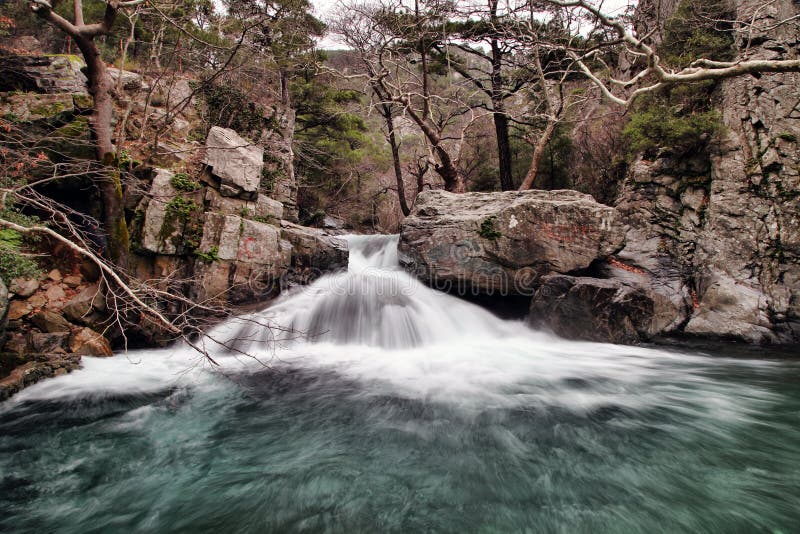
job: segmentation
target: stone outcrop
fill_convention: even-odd
[[[593,341],[620,343],[635,343],[659,333],[658,325],[654,324],[655,301],[645,290],[618,280],[560,275],[548,275],[543,278],[531,304],[529,322],[535,327],[544,327],[563,337]]]
[[[32,55],[9,55],[0,51],[0,91],[17,91],[48,94],[66,94],[75,93],[86,94],[86,77],[81,71],[84,65],[83,61],[78,56],[53,54],[45,55],[38,54]]]
[[[659,293],[672,301],[679,326],[671,330],[693,335],[731,338],[751,342],[791,343],[800,341],[800,128],[800,74],[769,74],[728,79],[720,84],[718,99],[724,127],[721,134],[704,150],[689,157],[673,157],[667,146],[654,161],[637,160],[620,192],[617,208],[630,227],[619,259],[646,272],[655,282]],[[734,4],[737,19],[755,21],[752,31],[736,34],[736,46],[748,52],[748,59],[796,59],[800,52],[795,26],[775,24],[780,20],[800,15],[798,3],[784,0],[768,4],[745,0]],[[677,1],[666,5],[674,10]]]
[[[263,148],[244,139],[232,130],[215,126],[210,129],[206,143],[206,153],[204,162],[209,168],[213,177],[219,180],[219,191],[222,196],[229,197],[239,197],[247,199],[255,199],[258,193],[264,167],[264,152]]]
[[[291,254],[291,245],[280,238],[280,230],[276,226],[235,216],[215,213],[206,213],[202,240],[200,246],[201,254],[206,254],[196,263],[195,274],[199,282],[194,287],[193,297],[199,301],[222,299],[235,304],[256,302],[276,295],[280,290],[280,279],[289,267]]]
[[[329,236],[322,231],[303,227],[283,219],[291,216],[291,206],[267,195],[268,188],[260,180],[279,164],[259,146],[243,139],[233,130],[213,126],[208,134],[204,163],[208,171],[197,176],[160,168],[154,168],[148,194],[137,204],[132,233],[138,255],[134,261],[139,277],[176,280],[180,287],[165,283],[163,290],[180,291],[199,302],[219,304],[250,304],[273,297],[287,284],[308,283],[324,272],[346,268],[347,262],[346,244]]]
[[[572,191],[540,191],[454,194],[441,191],[427,191],[419,195],[412,212],[402,224],[399,248],[403,265],[422,280],[436,287],[488,294],[532,294],[541,276],[552,273],[569,273],[588,268],[593,262],[612,254],[622,247],[625,229],[620,221],[615,209],[595,202],[591,196]]]
[[[46,378],[63,375],[80,367],[80,356],[72,354],[37,354],[29,353],[24,356],[17,356],[5,354],[0,354],[0,401],[5,400],[22,389]],[[4,366],[11,370],[7,374],[2,372]]]
[[[78,368],[82,356],[112,356],[111,341],[99,332],[109,332],[110,321],[103,291],[97,283],[92,284],[77,272],[63,277],[59,270],[55,269],[37,278],[15,279],[9,283],[7,324],[0,354],[0,401],[23,388],[45,378],[62,374]]]
[[[293,283],[309,283],[325,273],[347,269],[349,253],[346,242],[342,239],[329,235],[323,230],[301,226],[282,220],[281,227],[281,235],[291,246],[291,275],[289,281]]]

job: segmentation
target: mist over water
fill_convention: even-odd
[[[565,341],[498,318],[471,304],[429,289],[398,268],[395,236],[350,236],[350,268],[280,297],[268,310],[230,321],[209,332],[208,344],[222,369],[214,369],[186,348],[135,352],[108,359],[85,358],[83,370],[35,385],[0,406],[0,532],[420,532],[794,532],[800,522],[800,364],[795,360],[770,359],[768,351],[754,352],[756,359]],[[229,341],[235,350],[225,350],[213,341]]]

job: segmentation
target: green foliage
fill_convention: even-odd
[[[239,88],[229,84],[204,85],[201,94],[205,101],[208,114],[206,121],[208,126],[220,126],[232,129],[246,136],[259,132],[265,127],[271,125],[264,118],[265,112],[264,108],[252,102],[250,97]]]
[[[116,162],[118,168],[127,168],[134,162],[128,151],[124,149],[117,152]]]
[[[295,136],[298,174],[304,177],[306,187],[299,197],[300,209],[306,214],[325,209],[325,204],[335,193],[346,193],[348,188],[357,186],[355,180],[346,181],[353,176],[352,169],[380,151],[371,144],[376,136],[369,136],[366,122],[351,108],[360,102],[361,94],[357,91],[337,85],[337,81],[328,75],[320,75],[314,70],[308,68],[292,81],[290,88],[297,115],[297,125]],[[263,182],[268,186],[274,184],[274,175],[265,176]]]
[[[496,229],[494,225],[497,216],[490,216],[485,219],[482,222],[478,233],[482,238],[487,239],[494,241],[502,236],[501,232]]]
[[[796,135],[790,132],[780,132],[777,137],[782,140],[792,143],[797,143],[798,139]]]
[[[17,277],[33,277],[38,275],[40,271],[38,264],[33,258],[24,253],[25,245],[33,241],[32,237],[26,236],[13,229],[3,228],[0,232],[0,278],[7,283]],[[25,216],[14,210],[2,210],[2,218],[24,226],[28,226],[36,222],[35,219]]]
[[[165,219],[172,220],[172,221],[177,220],[185,223],[191,216],[193,212],[200,210],[200,207],[192,200],[187,199],[179,195],[168,202],[165,209]]]
[[[732,59],[734,55],[734,39],[730,21],[735,18],[726,0],[681,0],[674,14],[665,22],[664,39],[658,50],[665,62],[672,67],[686,67],[696,60],[702,58],[724,61]]]
[[[197,257],[206,263],[211,263],[219,260],[219,250],[217,246],[212,246],[208,252],[195,251],[195,254]]]
[[[170,181],[171,184],[177,191],[190,193],[199,190],[202,186],[198,181],[191,179],[187,173],[183,172],[179,172],[174,174]]]
[[[682,114],[674,107],[669,107],[662,104],[654,104],[634,113],[623,131],[630,154],[643,153],[653,156],[655,150],[664,147],[671,149],[676,155],[686,155],[695,152],[703,147],[709,138],[721,130],[720,113],[714,110]]]
[[[702,149],[710,138],[719,132],[722,126],[720,114],[713,107],[714,93],[717,83],[709,81],[672,87],[641,101],[623,132],[628,148],[629,156],[640,152],[652,157],[659,148],[668,148],[677,156],[692,154]],[[665,23],[665,37],[658,49],[666,64],[676,68],[686,67],[697,59],[706,58],[721,61],[732,59],[734,54],[732,29],[728,21],[734,18],[725,0],[681,0],[673,16]]]

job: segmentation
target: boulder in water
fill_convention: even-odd
[[[545,327],[562,337],[592,341],[620,343],[636,343],[653,335],[654,318],[657,306],[652,294],[643,289],[618,280],[560,275],[550,275],[543,278],[543,283],[532,300],[529,322],[533,327]]]
[[[614,208],[596,202],[591,196],[574,191],[539,191],[455,194],[442,191],[427,191],[419,194],[413,212],[404,220],[400,237],[401,262],[420,279],[437,288],[478,294],[531,295],[541,276],[551,273],[568,273],[586,268],[597,259],[606,257],[623,247],[625,229]]]

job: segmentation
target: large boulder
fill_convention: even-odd
[[[721,273],[716,273],[708,282],[700,295],[697,309],[685,328],[685,332],[692,335],[707,337],[734,338],[754,343],[773,342],[778,340],[772,329],[767,298],[762,291],[739,282]]]
[[[644,290],[618,280],[562,275],[549,275],[544,277],[531,303],[529,322],[534,327],[548,329],[565,338],[618,343],[634,343],[650,338],[654,333],[654,314],[657,306],[651,294]]]
[[[195,286],[195,298],[199,301],[220,300],[236,303],[256,302],[275,295],[280,287],[280,279],[289,267],[291,259],[291,244],[281,238],[279,228],[269,224],[243,218],[239,216],[207,212],[195,270],[198,282]]]
[[[540,191],[454,194],[442,191],[425,191],[418,196],[414,209],[402,224],[399,248],[402,264],[422,280],[436,287],[488,294],[492,293],[530,295],[541,276],[551,273],[568,273],[587,268],[595,260],[606,257],[622,247],[625,229],[614,208],[597,203],[591,196],[574,191]]]
[[[327,272],[347,269],[348,263],[348,246],[345,240],[329,235],[323,230],[300,226],[286,221],[281,221],[281,236],[292,245],[291,266],[294,274],[301,276],[303,281],[309,281]]]
[[[65,317],[73,323],[89,325],[96,323],[102,319],[107,308],[105,297],[98,283],[83,289],[66,303],[62,311]]]
[[[219,180],[219,189],[222,196],[256,199],[264,166],[264,149],[244,139],[233,130],[214,126],[209,132],[206,142],[206,152],[204,162],[211,170],[211,174]]]
[[[88,328],[81,328],[72,333],[69,339],[69,347],[71,352],[75,355],[104,357],[113,356],[113,352],[109,342],[104,336]]]
[[[42,55],[38,54],[30,55],[16,55],[0,52],[0,91],[27,91],[41,93],[86,93],[86,78],[82,71],[85,63],[76,55]]]
[[[184,255],[197,245],[196,241],[199,237],[200,225],[199,219],[202,214],[202,191],[186,192],[179,192],[173,184],[175,173],[165,169],[157,169],[146,201],[138,208],[136,233],[140,235],[137,246],[141,251],[153,254],[172,255]]]
[[[71,330],[71,325],[62,315],[56,312],[48,310],[42,310],[36,314],[31,318],[31,322],[43,332],[49,333],[68,332]]]
[[[31,122],[53,118],[62,114],[74,112],[74,102],[71,94],[47,94],[27,93],[5,94],[0,101],[0,116],[19,122]]]
[[[209,210],[220,214],[240,216],[262,222],[277,224],[282,218],[284,209],[281,203],[262,194],[258,194],[254,200],[246,200],[222,196],[220,193],[213,189],[209,188],[206,194],[206,200]]]

